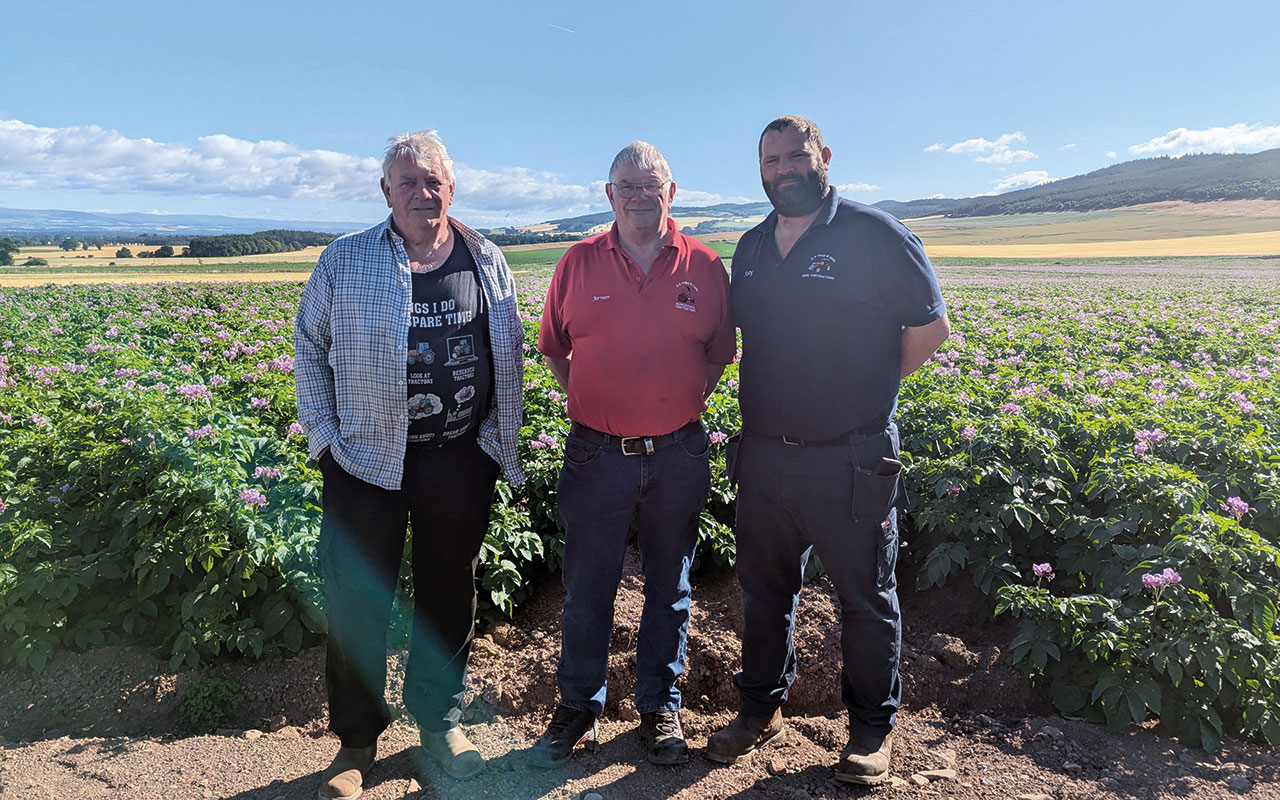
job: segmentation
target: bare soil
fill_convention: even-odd
[[[404,653],[392,653],[388,698],[402,715],[384,735],[364,795],[368,800],[473,798],[587,800],[715,799],[948,798],[955,800],[1174,798],[1205,800],[1238,797],[1280,799],[1280,751],[1229,741],[1218,754],[1185,749],[1151,724],[1117,731],[1056,717],[1043,698],[1002,655],[1013,632],[1009,626],[977,623],[981,598],[965,588],[903,593],[905,623],[903,669],[905,699],[895,738],[892,782],[869,789],[836,783],[830,767],[845,742],[846,721],[838,698],[839,626],[833,595],[821,580],[804,591],[796,642],[802,667],[787,707],[789,734],[782,744],[750,755],[734,766],[717,765],[700,757],[708,736],[732,718],[737,699],[730,680],[740,653],[741,605],[733,575],[704,575],[695,584],[682,719],[695,757],[686,765],[663,767],[647,764],[634,730],[639,719],[630,701],[642,594],[634,557],[618,595],[609,678],[610,693],[597,753],[581,750],[561,769],[543,771],[527,765],[526,751],[541,732],[557,699],[554,679],[562,589],[550,579],[514,620],[489,626],[473,648],[466,730],[488,761],[485,771],[470,781],[456,781],[415,761],[416,730],[398,703]],[[245,697],[235,717],[217,734],[193,731],[177,712],[194,672],[172,672],[154,652],[138,647],[105,647],[81,654],[63,653],[39,674],[0,671],[0,798],[223,798],[269,800],[315,797],[319,774],[339,746],[326,729],[322,646],[282,662],[220,664],[214,671],[239,683]]]

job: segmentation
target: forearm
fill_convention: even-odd
[[[948,317],[944,316],[923,326],[903,328],[901,342],[901,377],[905,378],[925,363],[949,336],[950,328]]]
[[[329,350],[332,344],[329,314],[331,298],[331,288],[322,255],[322,261],[308,283],[299,306],[294,334],[295,357],[294,372],[299,423],[306,433],[312,457],[316,457],[337,440],[339,433],[334,373],[329,363]]]
[[[704,401],[711,396],[714,392],[727,365],[712,364],[708,363],[706,366],[706,384],[704,394]]]
[[[567,393],[569,384],[569,374],[571,362],[570,358],[557,358],[548,356],[544,356],[546,362],[557,382],[561,388]]]

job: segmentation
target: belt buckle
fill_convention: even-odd
[[[642,442],[644,446],[643,454],[651,455],[655,452],[652,437],[646,437],[635,436],[631,437],[621,437],[621,449],[623,454],[629,456],[642,454],[640,451],[632,452],[628,450],[628,442]]]
[[[788,436],[784,435],[781,438],[785,445],[799,447],[804,446],[804,440],[791,440]]]

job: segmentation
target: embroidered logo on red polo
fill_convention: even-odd
[[[820,278],[828,280],[834,280],[835,276],[831,274],[834,265],[837,260],[832,256],[825,253],[817,253],[810,257],[810,263],[802,275],[805,278]]]
[[[698,287],[690,281],[682,281],[676,284],[677,297],[674,307],[696,313],[696,297],[699,291]]]

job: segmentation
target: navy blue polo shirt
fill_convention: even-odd
[[[749,434],[811,440],[827,440],[851,431],[872,432],[886,428],[895,408],[899,384],[902,327],[921,327],[944,316],[945,306],[931,265],[918,238],[894,217],[872,207],[839,198],[833,187],[816,220],[783,259],[775,243],[776,211],[741,237],[733,257],[731,295],[734,322],[742,331],[739,397],[744,429]]]

